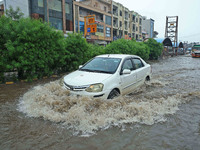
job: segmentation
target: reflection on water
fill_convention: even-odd
[[[91,99],[84,97],[73,97],[59,85],[59,81],[46,82],[46,84],[41,82],[29,84],[18,84],[6,86],[4,85],[0,86],[0,149],[93,149],[125,149],[129,150],[136,149],[199,149],[200,145],[200,79],[199,81],[200,73],[200,59],[194,59],[190,57],[181,56],[167,59],[153,64],[153,78],[150,83],[145,85],[128,95],[111,100]],[[81,137],[86,135],[88,138]]]

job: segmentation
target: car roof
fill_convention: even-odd
[[[135,55],[121,54],[103,54],[105,55],[100,55],[95,57],[105,57],[110,58],[108,57],[113,58],[121,58],[122,59],[128,57],[133,57],[140,58],[140,57]]]

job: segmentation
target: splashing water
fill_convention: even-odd
[[[160,122],[166,121],[165,115],[170,114],[174,114],[178,110],[178,106],[182,103],[187,102],[189,94],[178,94],[167,96],[161,93],[156,93],[149,89],[155,88],[159,88],[166,85],[168,83],[163,83],[158,80],[154,80],[146,85],[130,94],[126,96],[121,96],[115,99],[111,100],[93,99],[85,97],[80,97],[70,96],[70,93],[61,87],[58,81],[51,82],[44,85],[37,86],[30,90],[22,97],[18,106],[18,110],[26,114],[30,117],[41,117],[45,119],[53,122],[60,123],[64,124],[67,128],[70,128],[82,135],[93,134],[99,130],[103,130],[115,126],[121,127],[125,124],[136,123],[151,125],[155,123]],[[189,93],[198,95],[200,93]]]

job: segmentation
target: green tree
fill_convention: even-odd
[[[10,61],[7,56],[8,56],[8,52],[6,46],[7,41],[11,39],[14,40],[15,38],[15,30],[14,32],[15,23],[11,20],[13,19],[3,16],[1,17],[0,18],[0,81],[4,81],[4,72],[8,71],[14,68],[10,65]]]
[[[71,71],[78,68],[78,66],[84,63],[90,58],[90,54],[89,49],[90,47],[85,38],[83,38],[82,34],[78,33],[74,33],[72,34],[68,34],[68,36],[65,41],[66,53],[66,67],[65,65],[64,70],[69,71]]]
[[[142,58],[146,60],[149,58],[149,48],[142,42],[137,42],[134,40],[119,39],[119,40],[114,41],[108,45],[106,46],[105,51],[106,53],[113,54],[125,54],[138,55]]]
[[[144,43],[149,47],[150,50],[149,59],[153,60],[157,60],[161,55],[163,49],[163,45],[162,44],[157,42],[156,40],[152,39],[148,39],[148,41]]]
[[[23,18],[18,21],[11,21],[11,24],[15,24],[12,32],[14,38],[10,37],[5,44],[6,48],[5,50],[7,54],[6,58],[9,63],[10,69],[16,69],[18,72],[18,78],[27,78],[31,80],[33,78],[39,78],[43,76],[47,76],[50,75],[65,64],[64,59],[65,61],[65,49],[63,33],[61,32],[57,32],[46,23],[44,23],[39,20],[33,20],[29,18]]]
[[[14,20],[18,20],[24,16],[24,12],[23,14],[18,6],[15,11],[12,6],[11,7],[10,5],[8,10],[6,10],[6,16],[7,16],[13,19]]]

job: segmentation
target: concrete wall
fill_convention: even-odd
[[[9,9],[10,6],[12,6],[14,10],[18,7],[19,7],[24,14],[24,17],[29,17],[29,7],[28,0],[4,0],[5,10],[8,9]]]

